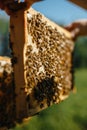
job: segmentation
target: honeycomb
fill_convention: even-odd
[[[27,13],[27,20],[28,38],[28,42],[26,45],[25,58],[25,62],[24,66],[26,86],[25,86],[27,93],[27,95],[29,114],[32,115],[37,112],[53,104],[59,103],[62,100],[66,98],[69,94],[69,93],[73,86],[72,66],[72,62],[73,44],[72,40],[65,35],[64,32],[62,32],[55,27],[51,26],[46,20],[42,20],[44,16],[39,13],[35,14],[30,14],[28,11]]]
[[[37,114],[37,113],[50,106],[54,104],[57,104],[68,97],[73,87],[73,63],[72,65],[73,60],[73,56],[74,44],[68,32],[49,20],[44,16],[40,13],[31,8],[23,12],[23,10],[21,11],[16,12],[12,17],[11,15],[10,28],[10,46],[12,50],[12,59],[10,58],[0,57],[0,127],[2,130],[5,126],[6,130],[13,127],[18,123],[22,123],[23,119],[30,117]],[[25,43],[22,39],[24,39],[22,38],[27,39]],[[23,26],[20,25],[23,24]],[[22,15],[22,20],[21,18]],[[26,36],[25,34],[26,31]]]
[[[1,128],[1,127],[5,127],[5,126],[9,128],[14,126],[15,124],[14,125],[15,111],[16,113],[15,109],[16,111],[15,106],[15,91],[13,79],[13,70],[11,66],[11,63],[9,58],[0,57],[0,125],[1,130],[7,129],[5,128]]]

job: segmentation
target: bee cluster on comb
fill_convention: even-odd
[[[66,34],[58,29],[57,27],[53,26],[51,26],[47,20],[43,20],[44,18],[44,16],[39,13],[29,14],[31,13],[27,12],[27,19],[28,37],[28,43],[26,44],[25,59],[25,65],[24,63],[25,69],[24,67],[26,83],[26,88],[28,95],[28,99],[29,113],[32,115],[37,109],[37,112],[53,104],[54,103],[58,103],[66,97],[68,96],[70,91],[72,87],[73,78],[72,75],[72,61],[73,43],[70,38],[66,36]]]
[[[6,127],[10,128],[10,127],[14,126],[15,110],[16,110],[15,107],[15,90],[13,80],[13,70],[11,66],[11,63],[10,58],[4,57],[0,57],[0,129],[2,130],[6,129],[6,130],[8,129],[4,127]],[[2,128],[3,127],[5,128]]]
[[[22,122],[24,118],[27,118],[32,116],[36,114],[46,108],[54,104],[56,104],[60,102],[68,97],[73,86],[73,82],[72,63],[74,44],[71,38],[70,33],[65,30],[56,24],[52,22],[40,13],[31,8],[25,11],[21,10],[13,14],[10,19],[10,43],[12,51],[12,59],[8,58],[4,58],[4,57],[0,59],[0,107],[0,127],[4,127],[4,126],[8,128],[12,127],[17,123],[15,122],[19,123]],[[2,66],[2,62],[3,63],[1,59],[5,62]]]

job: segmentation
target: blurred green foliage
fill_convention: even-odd
[[[1,19],[0,20],[0,55],[3,56],[10,56],[10,52],[9,43],[9,22],[7,20]]]
[[[86,69],[87,65],[87,37],[79,37],[76,41],[75,45],[74,56],[74,67],[76,68],[80,68],[83,67],[81,68],[85,67]]]
[[[9,23],[7,20],[1,19],[0,20],[0,33],[4,35],[4,34],[8,33],[8,29]]]

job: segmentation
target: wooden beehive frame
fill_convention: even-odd
[[[14,93],[13,94],[15,95],[13,101],[14,99],[14,106],[15,114],[13,117],[13,124],[14,126],[15,122],[19,122],[26,118],[35,114],[46,108],[54,103],[58,103],[63,100],[67,98],[72,88],[73,77],[72,76],[72,55],[74,46],[70,33],[51,21],[45,17],[41,14],[34,10],[34,9],[31,8],[27,10],[20,10],[12,14],[10,18],[10,45],[12,50],[12,54],[13,58],[11,60],[13,68],[14,74],[14,80],[13,89],[15,85]],[[59,56],[60,60],[57,59],[57,64],[61,65],[62,67],[66,65],[65,64],[67,65],[67,71],[63,72],[67,74],[66,78],[64,78],[62,74],[61,77],[62,75],[61,79],[65,80],[66,79],[66,81],[64,81],[66,83],[67,80],[70,80],[67,85],[63,86],[63,88],[59,86],[58,87],[58,93],[56,93],[56,89],[54,92],[53,88],[52,84],[49,90],[46,85],[46,87],[47,90],[42,93],[42,95],[41,96],[38,88],[42,89],[41,84],[43,87],[43,82],[42,84],[43,80],[45,84],[47,84],[48,81],[54,84],[59,84],[58,77],[54,76],[54,73],[51,77],[51,73],[48,77],[47,81],[44,79],[40,79],[42,80],[38,81],[39,85],[41,86],[38,86],[38,84],[32,85],[32,89],[30,93],[30,87],[31,83],[27,85],[28,82],[27,79],[26,62],[30,61],[28,60],[32,60],[31,58],[27,60],[26,52],[27,53],[28,51],[30,55],[32,53],[31,46],[26,46],[29,44],[36,44],[38,43],[32,40],[33,37],[30,30],[29,31],[30,28],[34,30],[34,32],[37,31],[36,27],[37,29],[36,20],[38,25],[38,21],[41,27],[43,24],[43,28],[47,28],[48,32],[46,33],[50,33],[50,37],[53,33],[54,32],[57,37],[53,36],[54,40],[53,44],[58,45],[57,49],[55,46],[54,51],[59,48],[60,48],[61,45],[61,49],[59,53],[63,52],[66,57],[66,59],[64,56],[64,61],[63,66],[62,63],[63,55]],[[52,97],[48,103],[47,99],[50,93],[51,88],[53,92]],[[49,56],[54,54],[51,51],[51,49],[50,50],[45,47],[47,53],[50,52],[46,55]],[[8,64],[10,64],[10,59],[8,58],[0,58],[0,59],[2,63],[2,60],[6,62],[9,61]],[[37,97],[35,99],[34,94],[36,93],[35,91],[39,92]],[[43,56],[44,51],[42,51],[38,54]],[[33,21],[34,18],[34,24],[36,25],[31,26],[31,22]],[[50,60],[46,60],[50,65],[51,63],[52,59]],[[39,52],[42,45],[41,44],[38,48]],[[42,33],[42,30],[38,27],[40,33]],[[47,37],[48,34],[44,34],[43,38],[44,37]],[[41,42],[41,39],[39,40],[36,35],[35,38]],[[56,55],[57,57],[58,51],[54,52]],[[37,59],[36,59],[38,62],[38,58],[36,54],[35,55]],[[54,93],[57,97],[57,99],[53,99],[55,98]],[[44,99],[40,99],[40,101],[39,101],[38,97],[41,98],[41,97]],[[46,45],[48,44],[50,48],[49,42],[47,42]],[[27,51],[27,47],[30,47],[29,51],[28,49]],[[45,98],[42,97],[45,93]],[[50,38],[48,35],[48,39],[50,40]],[[57,38],[59,38],[59,40],[55,40]],[[28,65],[31,67],[31,70],[33,65],[32,66]],[[39,65],[36,65],[36,69],[38,66]],[[12,70],[10,73],[13,74]],[[51,47],[52,47],[52,41],[51,43]],[[13,78],[12,80],[11,84],[13,82]],[[32,78],[32,75],[29,77]],[[46,75],[42,75],[45,76],[47,79]],[[62,41],[60,40],[62,37]],[[54,67],[55,69],[55,65],[54,63]],[[3,74],[3,70],[1,73]],[[46,91],[50,91],[47,93]],[[35,26],[35,27],[34,29],[33,26]],[[55,42],[59,41],[58,42],[58,43]],[[2,69],[4,67],[3,65]],[[3,91],[1,90],[0,90],[1,92]],[[11,112],[14,113],[14,111]],[[55,55],[54,58],[55,60]],[[66,60],[67,57],[67,62]]]
[[[87,10],[87,0],[68,0],[70,1],[83,8]]]
[[[22,113],[25,112],[24,116],[25,115],[27,115],[27,113],[28,113],[26,109],[27,107],[26,99],[26,95],[23,91],[23,93],[21,92],[20,94],[20,89],[23,88],[27,89],[23,86],[25,86],[24,75],[24,70],[23,72],[24,67],[24,63],[23,58],[24,57],[23,52],[24,47],[28,42],[28,32],[27,23],[28,25],[27,20],[27,14],[28,10],[26,11],[23,10],[19,11],[13,15],[12,14],[10,22],[11,36],[11,43],[13,47],[14,58],[13,60],[14,62],[14,59],[17,59],[17,64],[14,63],[14,67],[15,85],[17,85],[16,87],[17,101],[18,103],[16,104],[17,108],[18,114],[17,114],[19,118],[20,112]],[[53,26],[53,27],[58,29],[59,30],[61,31],[59,32],[63,32],[68,36],[66,37],[70,38],[70,34],[66,31],[46,18],[43,15],[43,21],[45,21],[49,23],[49,25]],[[29,9],[30,15],[37,15],[38,12],[34,11],[33,9]],[[21,100],[25,102],[26,103],[21,104]],[[25,79],[26,81],[26,78]],[[22,109],[24,110],[21,110]]]
[[[25,40],[27,39],[26,36],[26,19],[25,14],[26,16],[26,11],[22,10],[19,11],[13,14],[10,18],[10,29],[11,39],[10,37],[11,42],[12,43],[10,43],[13,49],[13,59],[12,63],[13,61],[14,72],[15,74],[14,75],[15,85],[18,85],[14,87],[17,89],[15,89],[17,96],[16,104],[18,116],[19,116],[19,111],[22,111],[20,112],[24,111],[26,116],[27,111],[26,108],[27,108],[25,103],[27,102],[25,101],[24,101],[26,97],[25,98],[25,93],[20,92],[20,88],[22,91],[25,85],[24,76],[24,66],[23,55],[24,45],[25,45],[27,41]],[[25,102],[23,103],[19,102],[21,101]],[[19,109],[23,109],[24,110],[19,110]],[[18,86],[20,87],[17,87]]]

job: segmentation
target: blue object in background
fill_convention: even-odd
[[[73,4],[67,0],[43,0],[42,2],[38,2],[33,5],[32,7],[43,14],[50,19],[61,25],[66,25],[76,20],[81,19],[87,19],[87,11],[79,7],[74,4]],[[8,37],[7,35],[9,34],[5,33],[7,34],[2,34],[1,29],[0,32],[0,55],[10,55],[8,44]],[[7,15],[4,11],[0,11],[0,20],[3,19],[6,21],[9,21],[9,16],[7,16]]]

